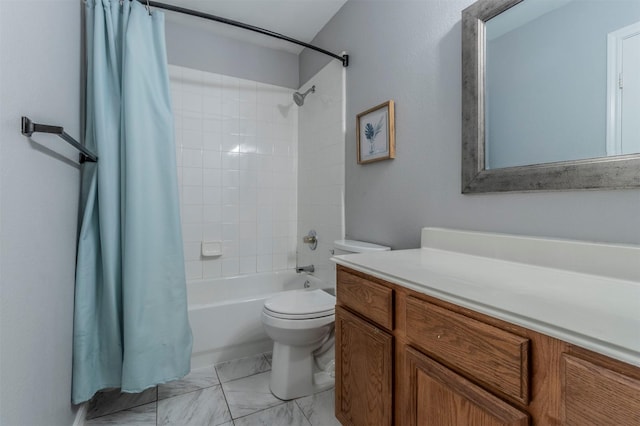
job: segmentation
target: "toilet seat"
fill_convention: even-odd
[[[335,297],[320,289],[314,290],[297,290],[284,292],[267,300],[264,305],[264,314],[277,318],[295,320],[300,320],[318,318],[333,315],[335,311],[335,305],[336,301]]]
[[[272,311],[266,308],[264,310],[265,314],[275,318],[283,319],[296,320],[300,320],[320,318],[327,316],[334,315],[335,311],[333,310],[334,309],[318,313],[300,314],[297,315],[293,314],[284,314]]]
[[[264,309],[261,317],[264,325],[277,328],[281,330],[285,330],[289,331],[296,330],[308,330],[321,328],[331,324],[335,321],[335,312],[328,315],[319,317],[291,319],[289,318],[282,318],[272,315],[268,310]]]

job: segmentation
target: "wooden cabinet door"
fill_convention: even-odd
[[[567,426],[635,426],[640,425],[640,381],[596,364],[565,354],[562,359],[562,380],[563,424]]]
[[[336,310],[336,389],[336,403],[335,410],[337,419],[345,426],[383,426],[392,424],[392,353],[393,349],[392,336],[337,305]]]
[[[408,387],[408,410],[411,426],[524,426],[529,425],[529,415],[517,409],[411,347],[407,346],[405,351],[406,371],[404,378]]]

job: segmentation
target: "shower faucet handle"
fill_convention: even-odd
[[[304,244],[309,244],[311,250],[315,250],[317,247],[318,242],[317,237],[316,231],[314,230],[310,230],[307,235],[302,238]]]
[[[314,244],[318,241],[317,240],[316,236],[304,236],[303,238],[303,242],[306,244]]]

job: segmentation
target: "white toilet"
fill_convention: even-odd
[[[309,395],[334,386],[334,347],[335,297],[321,289],[314,290],[296,290],[283,292],[267,300],[262,311],[262,321],[267,335],[274,341],[270,382],[270,388],[273,394],[280,399],[287,400]],[[340,240],[335,242],[336,254],[359,253],[357,252],[389,250],[389,248],[373,244],[349,240]]]

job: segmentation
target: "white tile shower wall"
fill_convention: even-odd
[[[314,84],[317,90],[306,97],[304,105],[299,108],[299,143],[298,226],[298,265],[314,264],[317,277],[335,286],[335,266],[330,260],[333,241],[344,237],[344,224],[343,220],[344,200],[345,137],[344,106],[344,69],[340,63],[333,61],[320,71],[300,89],[304,92]],[[318,248],[312,252],[308,246],[302,243],[302,238],[312,228],[318,233]]]
[[[298,111],[293,102],[291,89],[170,65],[169,69],[174,107],[177,157],[186,270],[188,280],[244,274],[294,268],[296,253],[297,211]],[[223,256],[217,258],[201,257],[201,241],[222,241]]]

